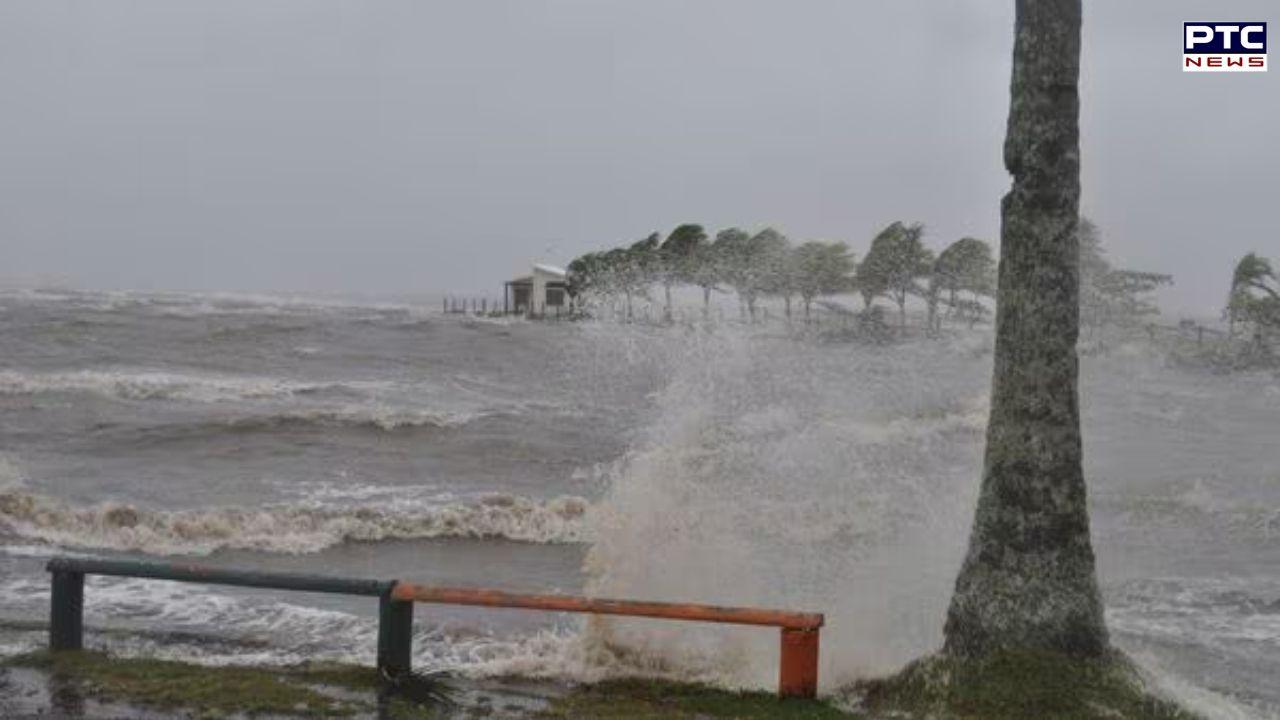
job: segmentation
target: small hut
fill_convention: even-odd
[[[554,266],[543,264],[533,264],[530,274],[515,278],[504,283],[504,311],[510,314],[522,314],[530,316],[544,316],[549,313],[558,315],[567,304],[566,279],[566,270]]]

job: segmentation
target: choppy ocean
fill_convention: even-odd
[[[545,323],[439,315],[434,307],[224,295],[9,291],[0,294],[0,655],[40,646],[49,597],[44,561],[54,554],[190,559],[212,564],[519,589],[809,609],[827,613],[822,676],[827,689],[868,673],[885,672],[935,647],[975,501],[991,365],[990,336],[982,331],[884,348],[797,338],[780,323],[653,326],[610,323]],[[1173,368],[1154,347],[1123,343],[1082,361],[1082,402],[1095,540],[1113,637],[1168,690],[1212,717],[1280,717],[1280,379],[1271,374],[1218,375]],[[600,622],[517,611],[422,607],[416,616],[416,662],[472,673],[591,679],[626,673],[670,674],[739,686],[770,686],[777,638],[757,629],[672,627],[658,622]],[[217,663],[284,663],[319,657],[370,662],[375,644],[375,606],[361,599],[91,577],[86,594],[87,642],[117,651]]]

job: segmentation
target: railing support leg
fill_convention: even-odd
[[[393,600],[389,590],[380,597],[377,663],[379,671],[383,674],[392,677],[396,677],[411,671],[413,608],[413,602]]]
[[[83,648],[83,616],[84,574],[79,572],[63,571],[53,571],[51,585],[51,608],[49,636],[49,646],[51,650],[78,650]]]
[[[782,628],[781,633],[780,672],[779,694],[783,697],[814,698],[817,692],[819,644],[819,631],[815,629],[804,629]]]

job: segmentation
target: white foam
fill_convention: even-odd
[[[304,383],[280,379],[192,374],[145,370],[79,371],[48,373],[27,373],[10,370],[0,371],[0,394],[17,395],[31,395],[43,393],[83,393],[118,399],[135,400],[171,399],[207,403],[288,397],[300,394],[334,388],[336,383]]]
[[[165,511],[112,502],[88,506],[71,506],[55,498],[18,489],[0,490],[0,519],[20,538],[69,547],[137,551],[155,554],[207,554],[223,548],[289,553],[311,553],[342,542],[445,537],[492,537],[539,543],[581,542],[587,538],[589,505],[584,499],[567,495],[543,501],[501,493],[463,502],[401,506],[328,507],[314,503],[266,506],[257,508],[229,507],[200,510]]]
[[[365,426],[385,431],[426,427],[446,428],[459,427],[492,414],[485,410],[469,411],[439,412],[427,410],[392,406],[374,402],[364,404],[276,409],[260,415],[244,415],[227,420],[225,424],[232,427],[284,425],[293,424],[360,427]]]

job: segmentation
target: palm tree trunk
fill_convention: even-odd
[[[1011,105],[1003,157],[1014,181],[1003,201],[994,377],[982,483],[968,553],[957,581],[945,628],[945,652],[956,657],[978,657],[1003,649],[1031,649],[1100,657],[1109,647],[1091,544],[1082,455],[1077,388],[1078,362],[1075,350],[1079,326],[1078,227],[1079,179],[1078,82],[1080,50],[1081,0],[1017,0]]]

